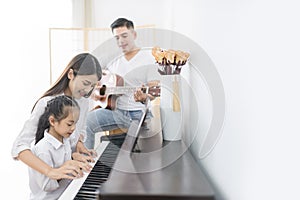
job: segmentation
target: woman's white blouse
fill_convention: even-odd
[[[40,116],[44,113],[45,107],[47,106],[47,102],[57,96],[48,96],[40,99],[37,103],[29,118],[25,123],[22,130],[14,142],[11,153],[13,158],[17,158],[19,153],[25,150],[30,149],[32,144],[35,140],[35,136]],[[79,119],[76,125],[76,129],[70,137],[71,145],[73,151],[74,151],[80,135],[84,136],[83,137],[83,140],[85,140],[86,134],[86,117],[90,107],[88,102],[90,102],[88,98],[81,98],[79,99],[74,99],[78,102],[80,109],[80,114]]]

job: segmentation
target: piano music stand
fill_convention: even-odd
[[[133,120],[129,128],[125,139],[121,148],[121,149],[130,153],[130,156],[132,152],[137,152],[141,151],[137,148],[137,142],[140,131],[141,128],[145,120],[148,109],[146,104],[146,106],[142,111],[142,115],[140,119],[141,120]]]

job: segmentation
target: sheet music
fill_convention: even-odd
[[[63,193],[58,200],[67,200],[74,199],[77,193],[80,189],[89,174],[90,173],[84,173],[84,176],[78,179],[74,179],[69,185]],[[97,154],[97,156],[94,163],[91,163],[92,169],[96,163],[97,159],[98,161],[100,157],[105,149],[109,143],[109,141],[102,141],[96,150]]]

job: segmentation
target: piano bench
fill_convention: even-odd
[[[119,129],[115,129],[108,131],[106,131],[106,135],[116,135],[124,133],[126,133],[128,129],[124,129],[120,128]]]
[[[104,135],[100,137],[100,144],[103,141],[109,141],[113,143],[119,147],[120,149],[126,137],[127,133],[120,133],[122,134],[108,135]]]

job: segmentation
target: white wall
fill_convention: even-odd
[[[205,159],[199,161],[208,173],[224,199],[298,199],[300,195],[297,191],[298,181],[300,177],[299,168],[300,163],[298,157],[299,148],[298,141],[299,126],[297,124],[299,117],[299,78],[298,80],[300,62],[298,58],[300,40],[299,35],[300,29],[297,23],[300,15],[297,11],[299,3],[295,1],[225,1],[216,0],[212,1],[199,1],[196,15],[188,14],[185,18],[177,17],[178,26],[174,29],[190,36],[204,48],[215,64],[223,81],[226,97],[226,119],[222,137],[211,154]],[[191,26],[183,26],[183,22],[190,21],[193,17],[200,19],[191,21]],[[178,3],[178,7],[185,8],[185,3]]]
[[[162,0],[143,1],[135,0],[121,1],[99,0],[94,0],[94,9],[95,7],[94,14],[95,18],[94,25],[97,27],[109,27],[112,22],[119,17],[124,17],[132,20],[135,24],[135,26],[150,25],[155,24],[155,28],[164,28],[171,29],[172,25],[171,19],[173,10],[173,2],[175,1],[170,0],[166,0],[160,1]]]

